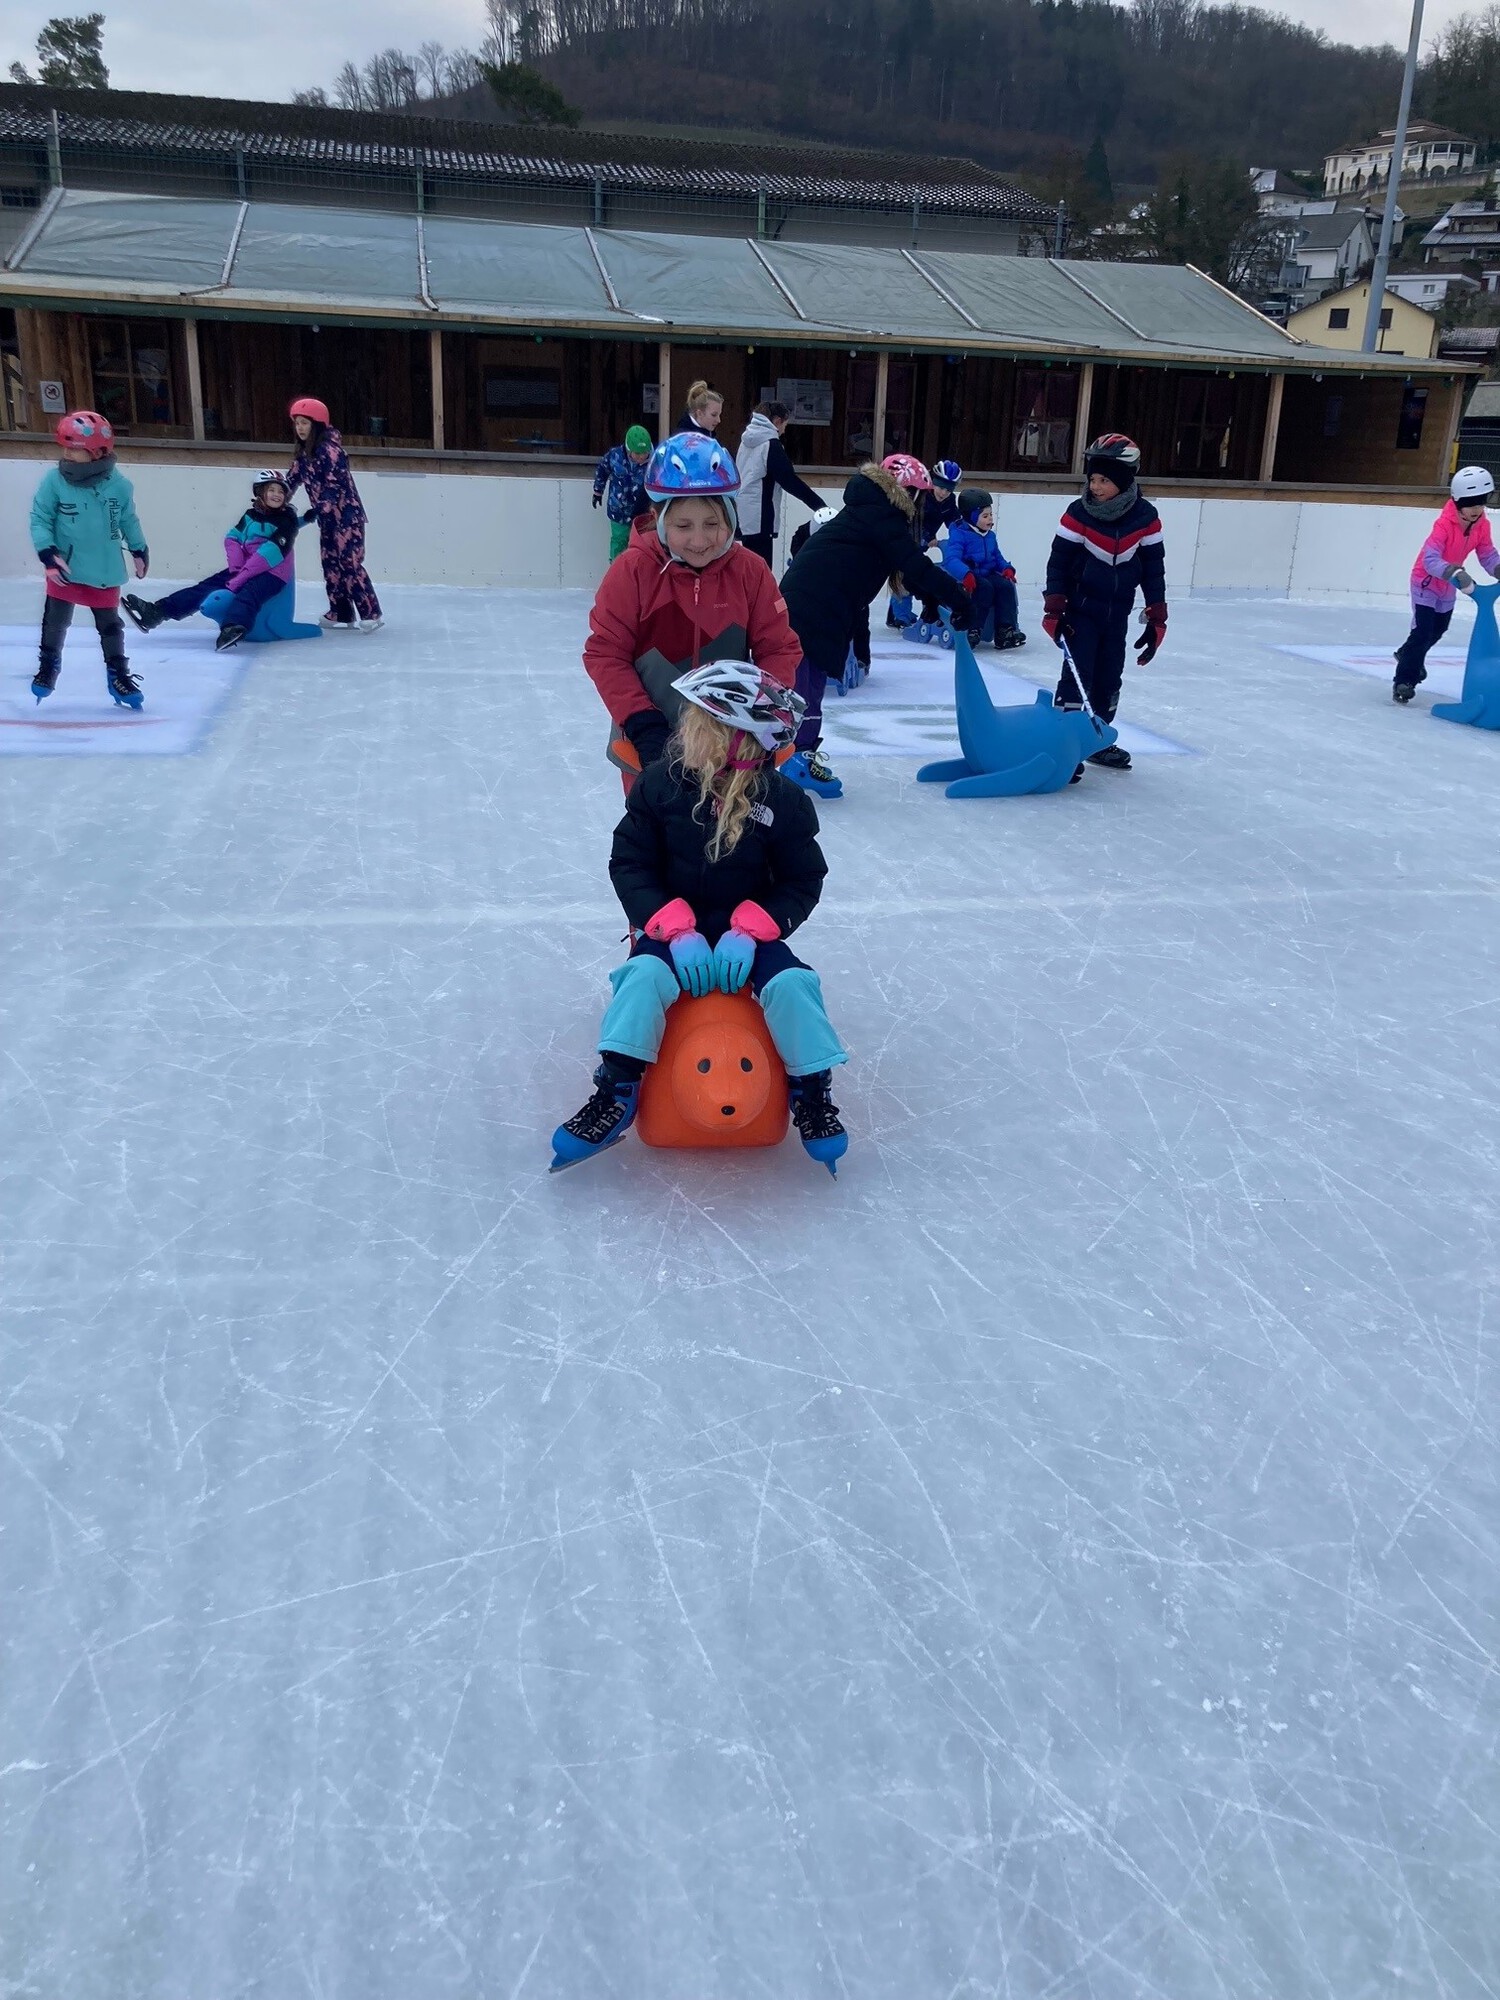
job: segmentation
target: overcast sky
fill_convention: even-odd
[[[0,3],[0,72],[16,59],[31,62],[37,31],[53,11],[81,13],[97,7],[106,13],[105,52],[114,83],[119,87],[286,100],[297,87],[329,83],[346,57],[359,61],[388,44],[410,48],[430,37],[451,45],[476,45],[482,34],[482,0],[325,0],[278,0],[268,9],[229,0],[83,0],[55,0],[51,7]],[[1281,10],[1341,41],[1406,43],[1411,0],[1298,0]],[[1424,38],[1465,9],[1461,0],[1426,0]]]

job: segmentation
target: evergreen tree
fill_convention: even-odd
[[[1083,164],[1083,177],[1100,208],[1107,213],[1114,208],[1114,192],[1102,132],[1096,132]]]
[[[16,83],[101,90],[109,87],[109,76],[102,51],[103,14],[98,12],[78,17],[54,17],[48,20],[37,37],[38,75],[33,78],[21,63],[11,64],[10,75]]]

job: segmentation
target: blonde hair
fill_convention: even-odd
[[[695,820],[703,807],[716,812],[716,824],[707,848],[708,859],[715,862],[734,851],[745,829],[760,783],[762,764],[748,770],[729,767],[732,743],[742,756],[746,745],[761,750],[754,738],[734,729],[691,701],[684,706],[673,741],[673,752],[683,771],[697,780],[700,802],[694,810]]]
[[[686,406],[690,413],[698,413],[711,402],[717,402],[722,406],[724,399],[721,393],[712,387],[704,380],[700,379],[691,384],[687,392]]]

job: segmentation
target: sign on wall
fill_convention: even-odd
[[[41,380],[38,386],[42,410],[49,414],[63,414],[66,410],[65,386],[61,381],[51,380]]]
[[[789,408],[791,423],[824,426],[832,425],[834,405],[834,385],[832,381],[796,378],[778,378],[775,397]]]

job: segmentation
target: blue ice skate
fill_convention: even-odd
[[[831,1070],[823,1071],[789,1078],[791,1114],[805,1150],[812,1159],[826,1166],[832,1176],[837,1177],[837,1163],[848,1150],[848,1137],[831,1096]]]
[[[554,1174],[593,1158],[623,1139],[636,1118],[641,1082],[621,1075],[603,1061],[594,1072],[595,1092],[578,1114],[558,1127],[553,1135],[554,1157],[548,1170]]]
[[[804,790],[826,799],[838,798],[843,795],[842,783],[826,763],[818,750],[799,750],[777,767],[784,776]]]
[[[295,618],[294,587],[289,583],[260,606],[243,637],[249,644],[322,637],[321,627],[315,623],[297,622]],[[227,589],[220,589],[207,596],[200,607],[201,613],[223,629],[233,616],[234,593]]]
[[[1058,709],[1049,690],[1039,690],[1032,705],[994,705],[966,635],[954,634],[956,720],[963,757],[924,765],[917,773],[918,782],[944,782],[948,798],[1016,796],[1062,790],[1087,756],[1116,744],[1118,732],[1083,709]]]
[[[1458,703],[1436,703],[1430,711],[1434,717],[1487,730],[1500,730],[1500,632],[1497,628],[1497,600],[1500,596],[1500,584],[1475,584],[1474,592],[1477,614],[1467,653],[1463,683]]]

